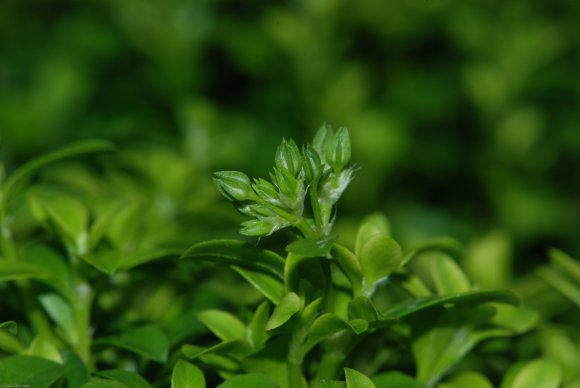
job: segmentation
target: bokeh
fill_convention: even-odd
[[[196,181],[211,181],[211,170],[235,169],[266,177],[277,144],[284,137],[294,137],[298,143],[308,141],[322,123],[349,128],[353,143],[353,158],[359,167],[356,178],[340,205],[341,220],[336,230],[348,236],[360,218],[372,211],[384,211],[390,218],[395,235],[407,246],[431,236],[451,235],[467,245],[492,240],[515,258],[516,270],[524,272],[545,261],[546,248],[553,245],[576,255],[580,252],[580,175],[576,171],[580,163],[580,3],[570,0],[532,2],[520,0],[476,2],[441,0],[386,1],[382,0],[288,0],[284,1],[166,0],[36,1],[3,0],[0,4],[0,155],[8,171],[36,156],[81,139],[96,138],[112,140],[129,165],[151,167],[153,178],[171,190],[196,196],[195,190],[182,189]]]

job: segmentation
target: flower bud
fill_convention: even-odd
[[[295,176],[299,173],[302,167],[302,161],[301,157],[300,152],[295,142],[292,140],[289,141],[283,140],[281,144],[278,148],[276,153],[275,162],[276,166],[281,170],[285,170],[289,172]]]
[[[252,187],[258,196],[265,201],[273,205],[278,206],[280,205],[279,193],[278,192],[273,184],[261,178],[256,180]]]
[[[253,193],[248,176],[241,172],[233,171],[221,171],[214,173],[214,181],[222,194],[228,199],[232,201],[243,201],[250,200]]]
[[[335,136],[335,143],[333,144],[334,148],[331,159],[331,163],[336,172],[340,171],[349,163],[351,155],[351,146],[348,129],[344,128],[340,128]]]
[[[308,182],[314,182],[319,180],[322,174],[323,169],[322,164],[320,157],[318,153],[315,149],[309,146],[303,148],[303,154],[302,152],[303,160],[303,166],[305,177]]]
[[[317,151],[319,155],[324,162],[325,156],[325,148],[326,148],[325,144],[333,137],[333,133],[331,128],[325,124],[324,124],[316,133],[312,143],[312,148]]]

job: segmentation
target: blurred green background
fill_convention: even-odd
[[[471,244],[477,236],[504,241],[503,248],[515,256],[517,269],[522,272],[545,260],[545,248],[553,245],[577,255],[580,251],[580,174],[576,171],[580,163],[580,2],[569,0],[530,2],[524,0],[475,2],[438,0],[389,1],[385,0],[289,0],[281,2],[226,0],[167,0],[37,1],[3,0],[0,4],[0,156],[9,170],[31,158],[83,138],[109,138],[134,165],[157,165],[156,180],[170,179],[163,173],[178,170],[173,176],[183,187],[201,181],[210,183],[212,170],[236,169],[265,177],[281,137],[294,137],[298,143],[308,141],[322,123],[349,127],[353,143],[353,159],[361,167],[339,208],[342,221],[337,230],[347,235],[364,214],[384,210],[392,222],[396,237],[408,245],[430,236],[449,235]]]

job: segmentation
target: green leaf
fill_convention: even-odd
[[[365,320],[357,319],[349,322],[335,314],[331,313],[325,313],[314,320],[313,324],[311,325],[307,339],[301,349],[301,359],[315,346],[329,337],[343,331],[358,335],[363,332],[368,328],[368,324]]]
[[[212,240],[195,244],[188,249],[182,256],[182,258],[193,258],[225,264],[238,266],[242,268],[257,270],[273,275],[279,279],[283,279],[284,269],[284,259],[272,251],[257,248],[242,241],[236,240]]]
[[[461,255],[462,248],[461,244],[457,241],[451,238],[447,237],[437,237],[439,238],[434,238],[420,245],[414,249],[405,254],[403,261],[402,266],[404,266],[411,261],[416,258],[420,255],[425,252],[433,251],[440,252],[444,252],[452,257],[457,258]]]
[[[59,352],[59,350],[53,339],[47,335],[43,334],[38,334],[31,343],[27,351],[28,355],[41,357],[61,364],[63,360]]]
[[[272,276],[272,275],[246,269],[236,266],[231,266],[232,269],[237,272],[265,296],[276,305],[279,304],[284,294],[284,284],[276,277]]]
[[[355,370],[349,368],[345,368],[346,384],[347,388],[376,388],[376,387],[372,380],[368,377],[362,373]]]
[[[39,301],[47,313],[62,330],[67,339],[73,346],[77,346],[79,342],[79,334],[76,328],[73,312],[70,305],[57,294],[51,293],[53,294],[44,294],[39,296]]]
[[[389,310],[381,314],[381,318],[401,319],[422,310],[447,304],[468,304],[472,305],[489,302],[493,302],[504,303],[514,305],[518,304],[518,298],[512,293],[508,291],[471,291],[452,295],[421,297],[409,300],[401,303]]]
[[[372,301],[368,298],[363,296],[359,296],[350,301],[348,308],[348,315],[350,319],[358,318],[363,319],[370,322],[375,321],[379,319],[379,315]]]
[[[443,383],[438,384],[438,388],[493,388],[493,385],[486,377],[479,373],[475,372],[462,372],[451,379]]]
[[[228,341],[221,342],[213,346],[209,347],[201,347],[193,345],[187,344],[182,346],[181,350],[184,355],[190,360],[194,360],[203,356],[214,353],[242,353],[246,352],[248,348],[248,344],[241,340],[234,340]]]
[[[45,278],[51,276],[44,269],[31,264],[19,261],[0,260],[0,281],[7,281],[23,279],[36,278]]]
[[[0,329],[5,331],[13,335],[16,335],[17,333],[17,323],[14,321],[6,321],[1,323],[0,324]]]
[[[411,324],[412,348],[417,367],[417,379],[432,386],[482,340],[493,337],[499,337],[508,336],[512,334],[508,329],[477,329],[490,319],[494,312],[491,308],[475,308],[471,306],[463,310],[459,308],[434,310],[414,315]]]
[[[109,370],[101,371],[95,373],[95,375],[101,377],[122,383],[132,388],[151,388],[151,384],[150,384],[141,376],[135,373],[126,370],[116,369]]]
[[[269,318],[270,312],[270,307],[267,301],[259,305],[254,314],[251,321],[248,326],[248,334],[247,332],[248,341],[253,349],[257,349],[263,346],[268,338],[268,334],[266,333],[266,329]]]
[[[336,259],[339,267],[349,280],[353,289],[354,295],[359,295],[362,287],[362,278],[363,278],[361,266],[357,256],[345,247],[339,244],[335,243],[331,252]]]
[[[578,365],[580,365],[580,350],[574,340],[562,330],[555,328],[548,327],[541,330],[541,348],[545,356],[558,362],[558,363],[563,369],[564,378],[565,382],[578,375]]]
[[[16,336],[16,324],[12,321],[8,321],[0,324],[0,349],[8,353],[18,353],[24,350],[24,347]]]
[[[218,386],[218,388],[282,388],[273,380],[268,376],[264,374],[246,374],[235,376],[227,380]]]
[[[325,236],[318,239],[299,239],[293,242],[286,247],[286,251],[290,252],[305,258],[316,257],[327,257],[331,250],[333,246],[336,236]]]
[[[284,282],[287,291],[300,292],[301,284],[308,283],[312,286],[314,286],[319,290],[323,290],[326,288],[328,278],[323,269],[323,264],[327,264],[327,260],[319,257],[305,257],[292,253],[288,253],[285,264],[284,276],[285,276]]]
[[[75,353],[69,350],[65,350],[63,353],[64,365],[66,370],[65,375],[66,387],[79,387],[88,382],[89,382],[89,373],[86,365],[79,356]]]
[[[440,254],[432,259],[431,264],[431,269],[438,294],[442,295],[460,293],[469,291],[471,288],[469,281],[461,269],[453,259],[446,255]]]
[[[390,372],[384,373],[374,377],[372,379],[375,385],[380,388],[384,387],[401,388],[428,388],[428,386],[407,375],[400,372]]]
[[[512,306],[504,304],[494,304],[493,306],[497,313],[493,316],[492,321],[495,325],[501,326],[509,329],[518,334],[524,333],[535,327],[540,322],[540,313],[536,310],[523,306]]]
[[[559,292],[569,299],[580,308],[580,283],[574,283],[569,280],[554,270],[550,268],[541,268],[538,272],[541,277],[549,284]]]
[[[562,371],[558,363],[550,359],[536,359],[525,364],[525,365],[519,367],[517,372],[514,376],[508,372],[506,381],[502,382],[502,388],[527,388],[531,387],[556,388],[560,386],[562,379]]]
[[[550,249],[548,252],[549,256],[553,263],[565,270],[567,274],[571,275],[576,281],[576,282],[580,283],[580,264],[575,260],[564,252],[557,249]]]
[[[246,330],[244,323],[239,320],[236,316],[226,312],[212,309],[213,310],[206,310],[198,314],[198,320],[202,322],[207,328],[219,338],[224,341],[231,341],[245,338]]]
[[[28,386],[36,388],[48,388],[62,376],[64,372],[64,367],[57,363],[39,357],[23,355],[5,357],[0,359],[0,383],[13,385]]]
[[[48,154],[42,156],[26,163],[13,172],[3,184],[2,191],[5,203],[13,193],[15,185],[22,181],[33,174],[45,165],[61,160],[72,157],[95,152],[100,152],[113,150],[114,146],[109,142],[101,140],[84,140]]]
[[[376,235],[383,235],[390,236],[391,232],[389,222],[385,215],[382,213],[377,212],[370,215],[365,218],[362,223],[358,230],[356,238],[355,247],[355,254],[360,255],[363,247],[368,241],[372,237]]]
[[[93,379],[89,382],[81,386],[80,388],[132,388],[132,387],[124,383],[112,380],[94,378],[96,379]]]
[[[206,383],[205,378],[202,371],[196,366],[192,364],[182,360],[178,360],[176,364],[173,369],[172,377],[171,382],[171,388],[206,388]]]
[[[362,271],[364,275],[363,284],[363,293],[367,296],[372,295],[378,284],[384,280],[399,267],[402,261],[402,254],[401,249],[394,239],[385,235],[374,235],[370,237],[362,248],[359,257],[361,264]]]
[[[161,328],[155,325],[147,325],[141,327],[135,328],[120,335],[104,338],[95,342],[100,343],[105,343],[125,349],[143,356],[155,361],[162,363],[166,362],[169,349],[169,343],[166,335]]]
[[[295,314],[301,309],[301,303],[300,298],[295,292],[290,292],[284,296],[280,303],[274,310],[272,315],[267,323],[266,330],[272,330],[278,328],[284,324]]]
[[[24,248],[21,257],[27,263],[42,269],[51,276],[39,280],[56,290],[70,301],[76,300],[74,287],[72,283],[72,278],[70,272],[70,268],[66,260],[59,254],[50,248],[44,245],[31,245]]]
[[[76,252],[83,255],[88,249],[88,240],[87,227],[89,215],[87,210],[83,203],[71,197],[61,195],[57,196],[41,196],[33,195],[30,199],[37,207],[42,209],[47,218],[51,220],[57,229],[63,236],[70,247],[74,247]]]
[[[513,245],[511,239],[507,233],[500,231],[493,231],[480,238],[470,244],[465,251],[463,257],[462,266],[473,283],[484,289],[501,289],[509,287],[512,275]]]

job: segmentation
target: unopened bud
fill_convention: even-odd
[[[300,171],[302,167],[302,162],[300,152],[295,142],[292,140],[289,141],[283,140],[281,144],[278,148],[276,153],[275,162],[276,166],[281,170],[289,171],[292,175],[296,176]]]
[[[242,172],[232,171],[222,171],[214,173],[214,181],[222,194],[231,201],[243,201],[250,200],[253,194],[249,177]]]

